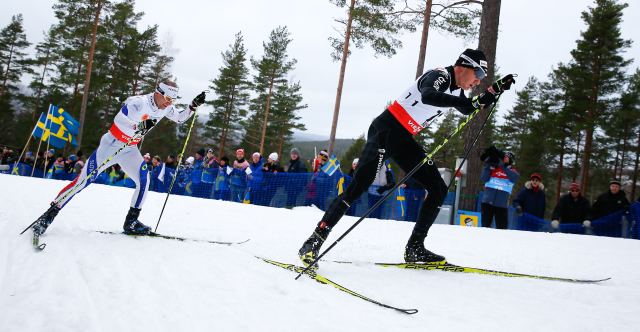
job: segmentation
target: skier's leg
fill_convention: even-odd
[[[93,171],[118,149],[122,146],[111,134],[108,133],[102,136],[99,147],[91,155],[85,164],[82,170],[73,181],[63,188],[58,194],[48,210],[43,215],[39,217],[36,223],[32,227],[33,231],[39,235],[43,234],[63,207],[78,193],[88,186],[104,170],[114,163],[113,160],[107,163],[92,176],[92,178],[88,178],[89,174]]]
[[[428,192],[427,196],[421,207],[412,233],[407,243],[405,250],[405,260],[408,262],[433,262],[442,263],[446,262],[444,257],[433,253],[427,250],[424,246],[424,241],[431,226],[438,215],[447,193],[447,187],[438,170],[435,164],[431,163],[424,163],[411,177],[421,184]],[[401,136],[400,139],[394,141],[394,145],[399,145],[392,150],[399,152],[391,156],[405,172],[409,172],[419,164],[425,158],[426,154],[422,148],[414,139]]]
[[[149,169],[138,149],[133,149],[117,160],[124,172],[136,183],[136,188],[132,197],[129,211],[126,217],[123,227],[124,232],[128,234],[138,234],[142,235],[151,233],[151,228],[145,225],[138,220],[140,212],[148,191],[149,181]]]
[[[346,189],[344,193],[335,198],[332,202],[312,234],[305,242],[299,251],[299,255],[304,264],[307,265],[314,261],[318,254],[320,248],[328,236],[331,230],[350,207],[351,203],[358,199],[374,180],[378,170],[386,158],[387,142],[389,131],[385,130],[380,130],[376,125],[375,119],[369,129],[367,142],[362,153],[352,181]]]

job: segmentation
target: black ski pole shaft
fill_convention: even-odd
[[[88,174],[82,181],[75,185],[73,189],[66,193],[62,196],[54,200],[53,204],[57,205],[69,196],[76,193],[78,189],[82,187],[84,183],[99,173],[101,168],[109,162],[117,155],[127,147],[141,136],[143,135],[138,131],[122,146],[111,155],[105,159],[102,163]],[[23,230],[20,234],[22,234],[34,225],[38,221],[37,220],[33,222]]]
[[[453,179],[450,182],[447,188],[446,192],[448,192],[455,180],[455,177],[462,168],[468,157],[471,151],[477,142],[479,138],[481,133],[489,119],[491,117],[497,106],[497,103],[501,95],[501,93],[496,99],[494,105],[489,112],[479,130],[476,134],[472,143],[466,151],[460,164],[455,171]]]
[[[197,112],[194,112],[194,116],[189,128],[187,136],[181,152],[179,155],[179,159],[177,164],[176,171],[173,177],[162,208],[155,228],[153,232],[156,232],[159,226],[161,219],[171,192],[178,175],[181,163],[192,131],[192,129],[196,121],[197,116]]]
[[[296,276],[296,280],[303,274],[305,273],[312,267],[339,242],[365,219],[368,215],[378,207],[401,185],[405,182],[423,166],[428,163],[429,165],[433,165],[432,157],[446,145],[448,141],[461,131],[467,124],[481,109],[477,109],[466,117],[466,118],[462,123],[437,146],[428,154],[410,171],[399,181],[377,202],[371,207],[351,226],[336,240],[325,250],[310,264],[306,267]]]

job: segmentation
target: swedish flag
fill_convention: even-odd
[[[405,189],[401,186],[397,188],[396,197],[396,199],[398,203],[397,208],[398,206],[398,216],[403,217],[407,216],[406,215],[407,208],[406,203],[407,205],[405,194]]]
[[[33,136],[37,138],[41,138],[43,142],[48,140],[51,145],[57,148],[63,148],[67,142],[77,147],[76,136],[79,131],[79,122],[61,108],[54,105],[50,105],[49,110],[46,115],[41,113],[41,115],[35,129],[34,128]]]
[[[250,196],[250,192],[251,188],[247,188],[247,189],[244,196],[243,200],[243,204],[249,204],[251,203]]]
[[[340,168],[340,164],[339,161],[335,155],[332,155],[330,159],[322,166],[321,170],[330,176],[331,176]]]

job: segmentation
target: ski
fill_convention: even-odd
[[[383,267],[393,267],[402,269],[419,270],[437,270],[449,272],[468,273],[480,274],[506,277],[525,278],[556,281],[579,283],[596,283],[612,279],[611,278],[595,279],[585,279],[558,277],[509,272],[472,267],[456,265],[448,263],[443,264],[431,263],[372,263],[344,261],[332,261],[330,262],[345,264],[371,264]]]
[[[391,306],[372,299],[360,294],[341,285],[329,279],[310,270],[309,270],[304,273],[311,278],[322,284],[330,285],[339,290],[346,293],[371,303],[406,314],[414,314],[419,311],[416,309],[403,309]],[[255,257],[263,261],[272,265],[277,266],[290,271],[297,273],[301,273],[304,269],[303,267],[292,264],[283,263],[276,261],[257,256]]]
[[[171,240],[175,240],[183,242],[186,241],[200,242],[213,244],[224,245],[229,245],[227,246],[242,244],[247,242],[251,239],[247,239],[242,241],[233,242],[231,241],[219,241],[199,239],[189,238],[170,235],[166,235],[153,232],[149,235],[145,235],[127,234],[123,232],[101,231],[96,231],[97,233],[113,235],[125,235],[135,237],[153,237]]]

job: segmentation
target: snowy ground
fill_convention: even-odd
[[[90,186],[64,209],[43,239],[49,246],[38,254],[31,248],[29,236],[17,236],[19,231],[40,215],[64,182],[0,175],[0,321],[0,331],[411,331],[638,331],[640,327],[640,241],[572,235],[478,229],[435,224],[426,243],[430,249],[443,254],[453,263],[518,272],[582,278],[613,277],[602,284],[578,284],[430,271],[413,271],[362,265],[323,264],[319,273],[367,296],[401,308],[418,308],[420,313],[410,316],[373,305],[307,278],[294,281],[295,274],[254,259],[253,253],[284,262],[297,263],[296,252],[322,214],[315,208],[278,209],[178,196],[171,197],[159,229],[161,233],[213,240],[252,240],[243,245],[231,247],[148,238],[138,239],[92,232],[96,230],[120,231],[132,193],[130,189],[97,185]],[[366,220],[327,255],[328,259],[366,261],[401,261],[404,245],[413,224],[393,221]],[[165,195],[151,192],[140,219],[155,226]],[[345,217],[328,240],[332,241],[357,219]]]

